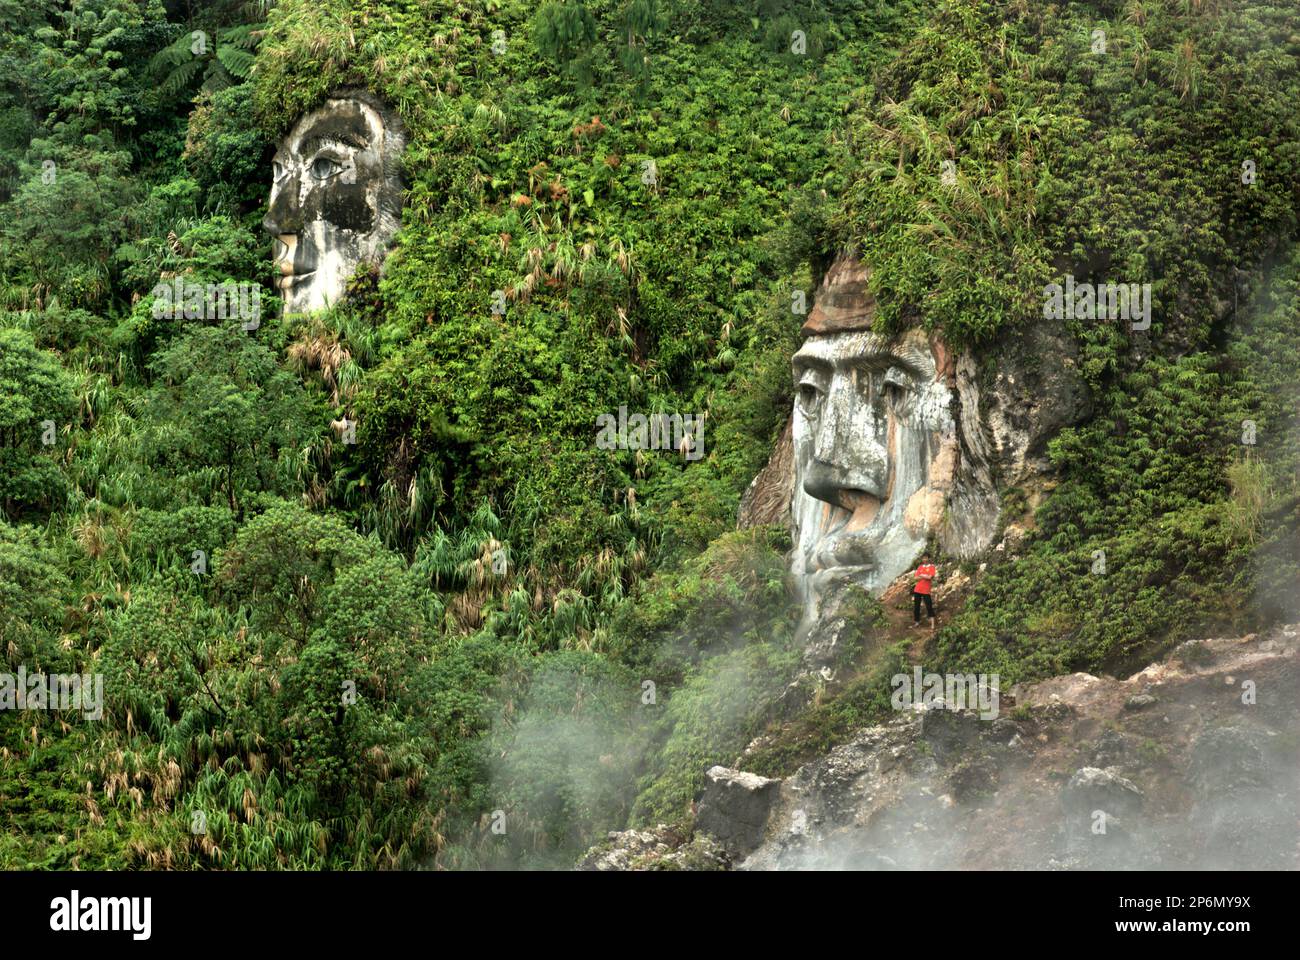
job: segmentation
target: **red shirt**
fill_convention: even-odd
[[[916,579],[913,592],[924,595],[931,594],[931,579],[937,575],[937,567],[933,564],[923,564],[917,568],[914,575]]]

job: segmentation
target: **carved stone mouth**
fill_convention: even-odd
[[[842,489],[837,494],[835,503],[822,502],[825,510],[823,522],[824,537],[831,539],[865,531],[879,512],[882,502],[880,498],[860,490]]]
[[[875,518],[882,504],[882,498],[861,490],[843,490],[840,495],[840,501],[850,512],[849,520],[846,527],[847,531],[865,530]]]
[[[820,586],[830,581],[837,581],[851,579],[866,576],[876,571],[877,567],[876,563],[853,564],[821,565],[821,561],[819,557],[807,572],[812,576],[814,583]]]
[[[277,278],[276,283],[280,290],[287,290],[312,277],[317,271],[313,270],[305,273],[286,273]]]
[[[880,532],[871,530],[871,524],[878,514],[882,505],[881,499],[858,490],[841,490],[837,498],[840,504],[823,503],[824,510],[821,542],[809,565],[809,572],[826,574],[836,570],[837,575],[849,576],[868,573],[876,569],[875,550]]]

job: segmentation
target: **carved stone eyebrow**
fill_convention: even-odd
[[[904,361],[892,351],[881,350],[873,352],[858,354],[844,359],[845,366],[877,370],[899,365],[906,365]]]
[[[914,342],[906,341],[902,343],[893,343],[877,351],[864,353],[854,365],[875,370],[896,367],[909,376],[915,378],[926,378],[934,362],[929,353]]]
[[[920,370],[933,363],[933,359],[928,352],[913,343],[909,343],[895,353],[897,358],[903,365]]]
[[[857,349],[847,354],[824,343],[808,341],[796,353],[792,359],[794,372],[797,377],[810,368],[827,375],[837,370],[850,371],[856,370],[868,373],[883,373],[892,367],[909,377],[918,380],[926,379],[934,361],[921,346],[911,341],[892,340],[873,334],[857,343]]]
[[[302,143],[300,149],[301,153],[312,153],[324,147],[331,147],[350,149],[366,149],[370,143],[365,138],[355,134],[329,135],[322,135],[309,136]]]
[[[883,373],[891,368],[898,368],[909,377],[918,378],[922,376],[924,371],[923,358],[911,355],[906,351],[896,353],[891,351],[883,351],[879,353],[854,357],[847,362],[846,366],[866,371]]]
[[[830,374],[834,369],[834,364],[826,358],[813,354],[797,354],[791,359],[796,375],[810,369],[823,373]]]

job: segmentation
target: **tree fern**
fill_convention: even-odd
[[[192,93],[200,75],[199,88],[208,92],[216,92],[250,78],[255,64],[255,53],[265,25],[259,22],[239,24],[210,30],[199,26],[181,33],[174,41],[154,55],[149,64],[149,73],[159,79],[159,89],[165,96],[174,97],[187,92]],[[261,8],[260,3],[247,6]]]

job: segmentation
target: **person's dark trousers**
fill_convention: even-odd
[[[914,623],[919,623],[921,602],[924,600],[927,612],[927,616],[932,619],[934,616],[932,598],[930,594],[923,594],[915,591],[912,593],[913,605],[913,613]]]

